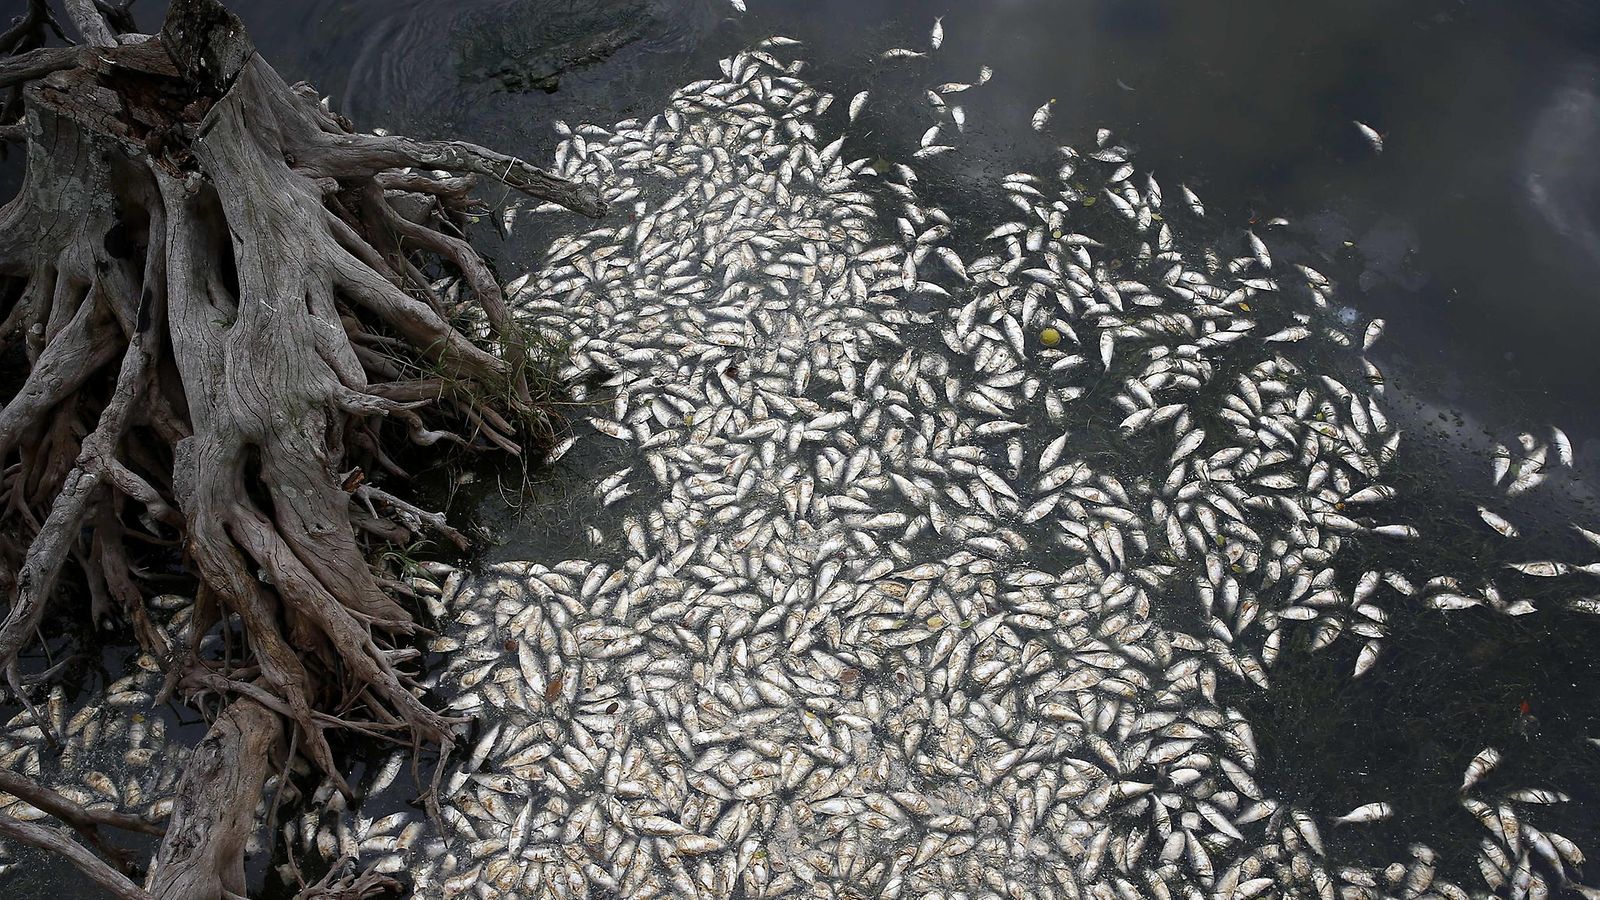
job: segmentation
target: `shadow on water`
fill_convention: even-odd
[[[289,79],[309,79],[360,124],[426,137],[461,137],[547,162],[556,120],[609,122],[658,110],[676,87],[714,72],[716,59],[773,32],[806,40],[807,77],[846,96],[867,87],[879,97],[852,133],[845,155],[903,154],[929,122],[916,97],[943,80],[973,81],[982,63],[997,69],[989,86],[959,96],[969,115],[961,150],[916,167],[962,224],[996,215],[995,180],[1010,170],[1052,171],[1057,159],[1027,123],[1034,107],[1057,97],[1051,136],[1080,145],[1096,126],[1112,127],[1170,187],[1180,179],[1196,186],[1221,224],[1283,214],[1293,222],[1280,241],[1339,279],[1341,301],[1391,323],[1376,360],[1390,372],[1394,417],[1410,435],[1393,478],[1405,504],[1396,517],[1428,526],[1422,543],[1355,547],[1349,562],[1483,579],[1509,559],[1475,521],[1493,440],[1558,420],[1591,462],[1600,452],[1600,418],[1590,396],[1600,372],[1593,344],[1600,331],[1600,177],[1600,8],[1583,0],[1366,0],[1321,4],[1257,0],[1005,0],[932,6],[921,0],[752,0],[743,19],[723,0],[466,0],[233,0],[261,50]],[[1464,881],[1479,828],[1453,800],[1467,758],[1486,745],[1515,751],[1487,787],[1554,786],[1576,801],[1535,815],[1584,846],[1600,847],[1600,752],[1583,740],[1600,734],[1600,622],[1546,604],[1522,620],[1469,611],[1447,615],[1391,601],[1391,633],[1379,668],[1353,682],[1354,643],[1314,655],[1291,645],[1277,664],[1272,692],[1231,689],[1257,728],[1265,782],[1303,806],[1330,815],[1379,798],[1396,805],[1393,823],[1334,832],[1333,843],[1368,861],[1401,857],[1400,841],[1425,837]],[[436,486],[495,540],[485,559],[589,555],[588,525],[618,532],[593,497],[593,480],[619,467],[609,441],[591,441],[525,482],[519,470],[478,470],[472,482]],[[1528,545],[1577,551],[1563,521],[1595,522],[1591,467],[1528,505]],[[523,224],[505,241],[485,227],[478,236],[507,277],[537,262],[548,229]],[[69,868],[32,859],[12,897],[96,896]],[[886,46],[923,46],[933,14],[946,12],[947,45],[934,58],[905,65],[875,60]],[[1385,154],[1374,157],[1352,128],[1357,118],[1388,134]],[[14,153],[0,171],[0,189],[9,196],[21,171]],[[117,676],[118,657],[105,650],[98,679]],[[140,8],[146,26],[160,11]]]

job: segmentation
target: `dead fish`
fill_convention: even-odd
[[[1570,567],[1565,563],[1554,561],[1543,560],[1537,561],[1510,563],[1506,566],[1525,574],[1537,577],[1557,577],[1570,573]]]
[[[1460,790],[1464,793],[1483,779],[1501,761],[1501,753],[1493,747],[1488,747],[1478,753],[1469,761]]]
[[[1387,322],[1380,318],[1375,318],[1368,323],[1364,332],[1362,346],[1363,352],[1370,350],[1382,336]]]
[[[850,102],[848,108],[848,121],[854,123],[867,102],[869,95],[869,91],[863,90],[855,95]]]
[[[1039,107],[1033,114],[1030,122],[1032,129],[1038,132],[1042,132],[1048,123],[1051,117],[1052,108],[1056,100],[1052,98]]]
[[[1477,507],[1481,519],[1503,537],[1512,538],[1518,537],[1520,533],[1514,525],[1504,518],[1481,505]]]
[[[1572,445],[1569,438],[1563,430],[1551,425],[1552,439],[1552,445],[1556,448],[1558,459],[1561,465],[1571,468],[1574,462],[1574,455]]]
[[[1393,815],[1393,808],[1387,802],[1374,802],[1359,806],[1344,815],[1336,817],[1331,820],[1334,824],[1363,824],[1386,820]]]
[[[1376,152],[1381,153],[1384,148],[1384,139],[1382,135],[1374,129],[1368,125],[1359,121],[1355,121],[1354,124],[1361,135],[1372,148]]]

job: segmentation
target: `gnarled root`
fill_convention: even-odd
[[[306,886],[297,896],[296,900],[364,900],[368,898],[393,895],[403,887],[397,880],[371,870],[355,873],[351,861],[343,860],[317,882]]]
[[[373,543],[431,529],[460,544],[444,520],[362,480],[355,468],[397,471],[384,446],[396,440],[521,449],[514,423],[535,413],[520,364],[523,351],[495,278],[460,236],[468,187],[481,176],[595,216],[604,210],[593,191],[476,145],[359,134],[304,86],[290,87],[255,53],[237,20],[214,0],[174,0],[161,34],[135,39],[87,3],[68,4],[89,47],[37,49],[0,63],[0,87],[21,87],[23,122],[29,160],[25,185],[0,212],[0,354],[19,354],[29,374],[0,409],[0,581],[11,602],[0,630],[0,673],[24,697],[18,655],[39,632],[66,564],[88,560],[97,609],[127,618],[144,648],[173,666],[168,685],[231,696],[187,774],[148,890],[155,896],[211,897],[244,892],[237,862],[266,771],[259,764],[288,727],[298,747],[347,794],[323,731],[338,717],[405,726],[412,740],[449,746],[455,723],[425,706],[389,643],[416,632],[413,615],[370,561]],[[152,552],[181,547],[200,594],[188,647],[170,647],[143,607]],[[456,270],[490,328],[488,342],[468,337],[421,274],[429,264]],[[204,660],[198,640],[213,625],[240,623],[249,647],[244,660]],[[338,890],[355,897],[377,882],[353,879]]]

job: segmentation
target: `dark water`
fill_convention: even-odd
[[[1079,139],[1103,124],[1137,147],[1141,163],[1170,180],[1185,179],[1228,221],[1286,215],[1310,255],[1339,270],[1344,301],[1391,322],[1380,356],[1417,401],[1461,414],[1465,440],[1529,423],[1558,421],[1579,445],[1600,435],[1600,416],[1587,400],[1600,366],[1591,348],[1600,328],[1600,101],[1600,4],[1571,0],[1355,0],[1340,3],[1204,2],[1141,0],[1002,0],[944,5],[906,0],[756,0],[751,15],[738,17],[725,0],[469,0],[457,4],[423,0],[247,0],[235,3],[259,45],[286,76],[310,80],[359,123],[424,136],[460,136],[535,159],[547,158],[553,120],[607,122],[656,110],[676,86],[714,71],[715,59],[772,32],[803,38],[814,78],[840,88],[920,89],[944,79],[971,79],[981,63],[997,70],[986,92],[966,95],[971,117],[962,153],[922,166],[956,193],[982,191],[976,176],[1006,173],[1044,158],[1049,149],[1027,130],[1028,115],[1044,98],[1057,97],[1052,133]],[[859,128],[899,143],[926,127],[916,102],[871,109]],[[949,38],[935,58],[907,66],[872,59],[885,46],[922,43],[933,14],[944,14]],[[510,267],[525,264],[537,239],[518,234],[496,253]],[[1385,154],[1373,156],[1350,123],[1365,120],[1389,136]]]
[[[972,79],[982,63],[997,72],[984,91],[963,95],[970,116],[962,150],[918,167],[952,212],[985,210],[999,174],[1052,164],[1050,147],[1027,128],[1032,109],[1057,97],[1051,132],[1077,144],[1100,125],[1113,128],[1164,181],[1194,184],[1218,220],[1237,226],[1254,217],[1288,216],[1288,245],[1338,280],[1342,302],[1390,322],[1375,359],[1389,374],[1392,416],[1408,433],[1395,478],[1412,511],[1436,526],[1416,552],[1435,557],[1434,571],[1468,570],[1493,554],[1472,506],[1487,497],[1489,446],[1546,423],[1559,423],[1578,445],[1578,474],[1517,511],[1537,538],[1568,550],[1564,521],[1600,522],[1593,486],[1600,475],[1600,352],[1600,4],[1578,0],[1164,0],[994,0],[941,4],[900,0],[753,0],[742,18],[723,0],[235,0],[259,47],[287,78],[310,80],[358,123],[423,137],[462,137],[537,161],[548,159],[554,120],[610,122],[656,111],[677,86],[715,72],[717,59],[773,32],[805,40],[811,81],[847,95],[863,88],[910,100],[934,82]],[[1407,838],[1427,839],[1445,854],[1477,840],[1451,799],[1465,759],[1488,743],[1516,749],[1514,782],[1561,787],[1578,799],[1552,823],[1591,851],[1600,845],[1600,753],[1581,739],[1600,735],[1600,622],[1552,610],[1519,620],[1467,614],[1398,613],[1383,666],[1360,682],[1348,680],[1353,655],[1285,653],[1273,693],[1242,696],[1262,739],[1264,780],[1292,801],[1331,814],[1378,796],[1395,798],[1395,822],[1335,839],[1370,861],[1394,859]],[[577,552],[581,539],[570,518],[585,514],[566,484],[541,483],[533,505],[561,510],[527,527],[493,515],[507,542],[494,553]],[[910,145],[927,124],[918,103],[872,104],[857,127],[862,145]],[[525,229],[503,242],[485,229],[485,243],[508,275],[534,260],[540,235]],[[888,46],[924,46],[933,15],[945,15],[946,45],[933,59],[885,66],[874,55]],[[1387,134],[1387,151],[1375,157],[1350,125],[1357,118]],[[63,884],[61,873],[40,871],[40,882]],[[19,896],[47,896],[42,883]]]

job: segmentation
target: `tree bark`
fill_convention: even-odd
[[[281,717],[251,699],[239,699],[228,704],[194,752],[180,782],[173,813],[145,888],[155,898],[204,898],[247,895],[244,865],[244,844],[255,827],[254,812],[272,768],[271,760],[284,755]]]

